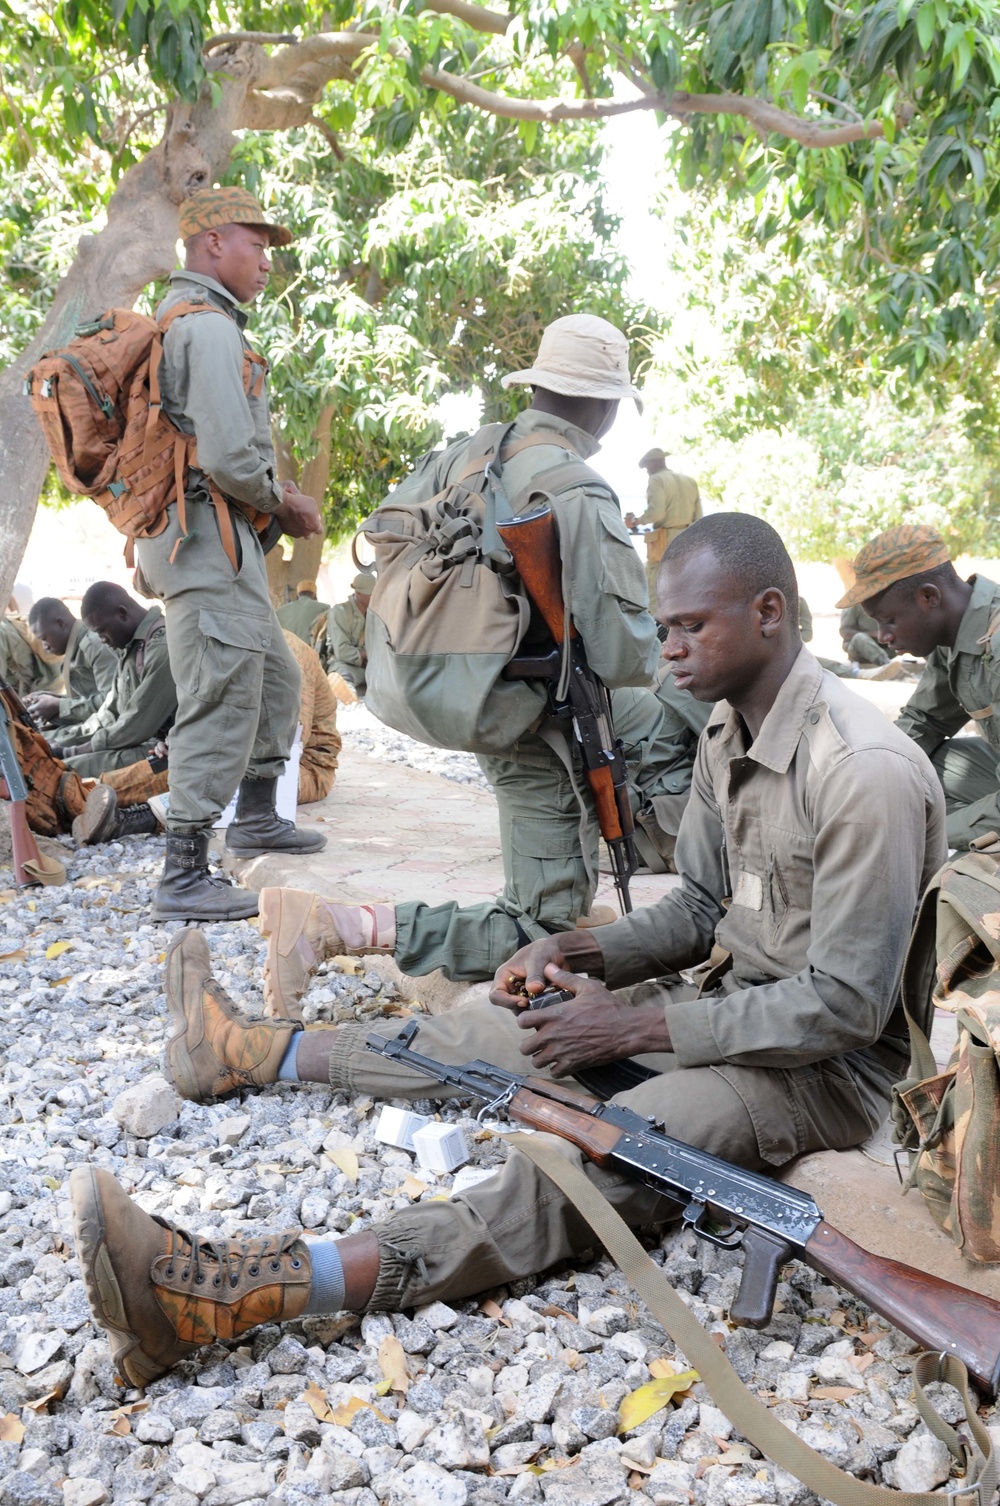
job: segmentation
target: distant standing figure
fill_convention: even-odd
[[[352,580],[352,596],[329,609],[326,628],[326,667],[329,672],[338,673],[361,696],[365,695],[367,658],[365,639],[367,613],[376,582],[372,574],[361,572]]]
[[[29,615],[29,626],[49,653],[61,657],[64,695],[37,691],[27,698],[28,707],[41,721],[60,726],[84,722],[101,707],[113,686],[118,665],[117,652],[83,624],[59,598],[43,597],[32,606]]]
[[[329,603],[317,601],[317,581],[308,579],[298,582],[296,599],[277,609],[277,616],[282,628],[293,633],[304,642],[311,645],[316,626],[323,613],[329,610]]]
[[[638,518],[629,512],[624,520],[629,529],[651,524],[652,531],[646,536],[646,574],[650,603],[656,602],[656,578],[662,556],[672,540],[693,522],[702,516],[699,488],[692,478],[667,468],[665,451],[654,447],[640,459],[639,464],[648,474],[645,512]]]

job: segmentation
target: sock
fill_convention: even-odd
[[[344,1309],[345,1287],[343,1268],[337,1241],[333,1239],[308,1241],[308,1248],[312,1264],[312,1278],[309,1295],[304,1315],[318,1315],[335,1313]]]
[[[302,1036],[303,1031],[296,1031],[291,1037],[288,1047],[278,1069],[277,1082],[296,1082],[300,1081],[297,1068],[297,1058],[299,1042]]]

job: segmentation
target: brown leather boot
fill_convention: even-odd
[[[211,973],[211,960],[206,939],[200,930],[191,926],[175,934],[168,947],[165,966],[166,997],[176,1028],[166,1047],[165,1072],[183,1098],[205,1103],[249,1086],[261,1086],[274,1082],[293,1033],[302,1028],[300,1024],[245,1019]]]
[[[275,1019],[301,1019],[300,1001],[320,962],[337,955],[391,954],[395,947],[395,907],[388,905],[349,905],[327,900],[311,892],[287,888],[264,888],[258,896],[259,928],[268,941],[263,977],[266,1012]]]
[[[191,1235],[140,1209],[107,1171],[91,1166],[75,1167],[69,1183],[77,1255],[95,1321],[107,1331],[114,1364],[130,1385],[145,1386],[195,1350],[218,1339],[233,1340],[258,1323],[291,1321],[306,1309],[313,1265],[297,1230],[262,1239],[210,1242]]]

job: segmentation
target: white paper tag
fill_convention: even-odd
[[[759,911],[762,907],[763,893],[763,883],[761,877],[741,870],[738,876],[733,895],[733,904]]]

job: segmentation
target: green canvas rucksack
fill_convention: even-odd
[[[988,1263],[1000,1262],[1000,837],[994,834],[978,839],[969,852],[954,855],[934,877],[923,899],[903,970],[902,995],[910,1029],[911,1059],[908,1077],[894,1088],[894,1136],[910,1154],[910,1170],[903,1188],[917,1187],[935,1219],[969,1260]],[[952,1012],[956,1018],[958,1039],[945,1070],[938,1068],[928,1040],[935,1007]]]
[[[510,500],[503,485],[503,464],[532,445],[573,451],[566,436],[545,430],[510,440],[511,424],[496,423],[418,462],[415,473],[423,486],[408,485],[401,499],[391,494],[358,530],[374,550],[376,581],[366,619],[366,706],[383,722],[431,746],[478,753],[496,753],[508,749],[545,711],[546,693],[540,681],[504,680],[503,670],[514,656],[529,625],[530,605],[514,566],[496,531],[495,523],[516,516],[547,497],[583,484],[607,484],[577,458],[541,470]],[[464,464],[454,467],[460,451],[467,451]]]

